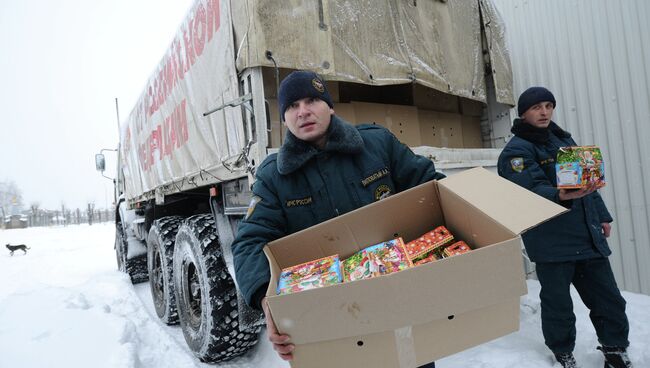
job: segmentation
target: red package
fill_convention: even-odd
[[[451,242],[454,238],[452,234],[443,226],[438,226],[433,230],[424,234],[418,238],[411,241],[405,245],[407,256],[414,265],[426,263],[437,259],[441,258],[440,250],[442,246]]]
[[[449,257],[469,252],[472,249],[463,241],[458,241],[445,248],[443,252],[445,256],[445,257]]]

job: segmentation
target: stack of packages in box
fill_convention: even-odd
[[[441,259],[469,252],[471,248],[463,241],[454,241],[454,237],[445,226],[439,226],[434,229],[407,243],[400,237],[367,247],[357,252],[344,260],[340,261],[338,254],[283,269],[281,273],[277,290],[278,294],[286,294],[340,283],[366,279],[396,272]]]
[[[567,189],[576,189],[586,187],[593,184],[598,188],[605,186],[604,169],[604,164],[600,148],[596,146],[572,146],[568,147],[561,147],[558,151],[556,159],[556,167],[557,187]]]

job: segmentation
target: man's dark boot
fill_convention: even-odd
[[[563,368],[576,368],[578,367],[575,359],[572,353],[573,352],[565,352],[563,353],[554,353],[554,355],[557,361],[561,364]]]
[[[602,351],[605,357],[605,361],[604,368],[631,368],[633,367],[628,355],[625,347],[614,347],[600,346],[596,348]]]

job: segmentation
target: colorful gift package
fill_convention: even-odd
[[[430,262],[441,258],[441,254],[440,251],[442,246],[451,242],[454,238],[452,234],[447,230],[445,226],[438,226],[433,230],[424,234],[416,239],[409,242],[405,245],[408,259],[415,265],[418,265]]]
[[[600,149],[596,146],[573,146],[571,147],[561,147],[558,152],[556,160],[556,166],[557,188],[572,189],[585,187],[595,182],[597,188],[605,186],[604,169],[604,164]]]
[[[445,257],[449,257],[469,252],[472,249],[463,241],[458,241],[444,248],[444,249],[443,253]]]
[[[411,267],[411,263],[407,257],[402,238],[397,238],[391,240],[367,247],[344,260],[342,264],[344,282],[359,280],[396,272]]]
[[[286,294],[337,284],[342,282],[342,277],[340,269],[340,263],[338,254],[330,256],[304,263],[283,269],[280,276],[277,291],[278,294]]]

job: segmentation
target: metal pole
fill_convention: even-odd
[[[119,111],[118,98],[115,98],[115,102],[116,112],[117,120],[118,136],[118,140],[120,136],[120,120]]]

